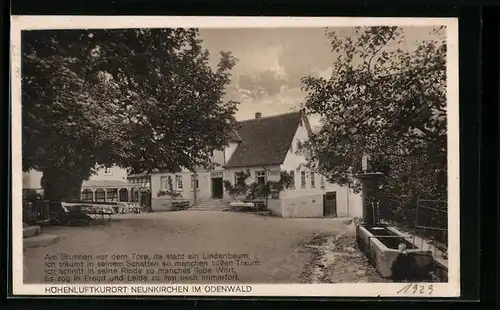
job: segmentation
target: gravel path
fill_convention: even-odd
[[[342,219],[285,219],[240,213],[208,211],[151,213],[115,216],[110,225],[96,225],[88,227],[48,227],[43,232],[60,235],[59,241],[47,247],[27,249],[24,254],[25,276],[25,283],[45,283],[47,268],[45,264],[51,255],[56,255],[59,259],[63,253],[69,255],[92,255],[92,262],[97,263],[96,256],[108,254],[108,259],[114,254],[126,254],[130,260],[133,253],[152,255],[159,254],[165,256],[169,254],[184,255],[184,261],[193,261],[187,257],[191,254],[197,254],[200,258],[207,253],[228,253],[249,255],[244,260],[255,264],[251,266],[234,266],[237,278],[212,281],[199,279],[203,272],[196,270],[191,274],[199,276],[195,283],[219,282],[224,283],[282,283],[321,282],[325,279],[314,279],[310,276],[311,264],[316,261],[319,253],[307,246],[317,235],[338,236],[347,231]],[[71,275],[68,282],[95,283],[102,280],[75,280]],[[136,280],[149,283],[158,282],[150,279],[146,280]],[[186,279],[178,282],[194,282]],[[56,266],[56,273],[60,269]],[[108,279],[102,283],[109,283]]]

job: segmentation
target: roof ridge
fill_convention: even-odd
[[[274,115],[268,116],[264,116],[257,118],[248,119],[240,121],[237,122],[239,123],[254,121],[258,121],[258,120],[274,118],[290,115],[295,114],[299,114],[302,112],[300,111],[293,111],[295,112],[291,112]]]

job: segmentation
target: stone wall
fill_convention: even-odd
[[[282,209],[282,216],[286,218],[286,217],[297,218],[318,218],[323,217],[323,195],[310,195],[312,196],[296,197],[285,197],[281,199]]]
[[[275,215],[280,216],[282,216],[282,200],[280,199],[269,199],[267,204],[267,208]]]

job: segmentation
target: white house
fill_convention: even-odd
[[[265,182],[269,180],[279,181],[281,171],[287,171],[295,178],[294,186],[281,192],[279,198],[269,199],[268,206],[274,213],[283,217],[321,217],[325,216],[342,217],[353,217],[361,215],[361,195],[354,194],[349,188],[326,182],[323,176],[303,168],[307,157],[296,152],[298,144],[307,140],[311,129],[306,115],[302,112],[294,112],[285,114],[267,117],[262,117],[260,113],[256,113],[255,118],[239,122],[238,129],[230,140],[227,147],[222,151],[217,151],[212,154],[213,161],[220,165],[212,170],[198,170],[194,172],[183,170],[176,174],[159,172],[151,175],[152,210],[161,210],[169,208],[171,198],[162,194],[169,189],[169,183],[185,199],[189,199],[195,204],[203,203],[214,199],[228,201],[232,199],[224,190],[223,181],[228,180],[234,184],[242,171],[249,171],[251,175],[246,182]]]

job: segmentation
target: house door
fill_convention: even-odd
[[[212,183],[212,198],[221,199],[223,198],[223,179],[221,178],[213,178],[211,179]]]
[[[323,197],[323,210],[324,208],[323,215],[325,217],[337,217],[337,209],[336,196],[336,192],[327,192]]]

